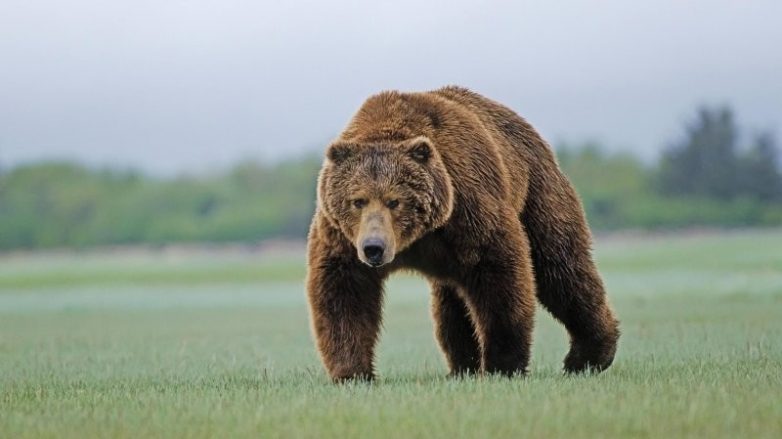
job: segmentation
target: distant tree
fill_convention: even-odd
[[[663,154],[660,164],[659,186],[663,193],[669,195],[693,195],[721,199],[730,199],[738,193],[738,184],[740,168],[737,143],[738,137],[738,130],[735,123],[732,111],[728,106],[716,108],[701,107],[695,120],[687,126],[684,138],[670,146]]]
[[[649,172],[638,158],[628,153],[608,152],[596,142],[588,142],[580,145],[562,145],[556,149],[560,167],[577,189],[581,197],[591,225],[597,228],[617,228],[624,222],[622,209],[629,203],[646,199],[648,195]]]
[[[756,136],[752,145],[742,158],[739,187],[742,193],[751,195],[763,201],[782,201],[782,175],[779,168],[779,152],[773,135],[767,131]]]

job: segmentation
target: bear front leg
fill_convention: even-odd
[[[312,328],[323,364],[332,379],[337,382],[351,379],[370,380],[374,379],[374,348],[378,337],[381,321],[382,293],[382,280],[376,271],[359,263],[352,255],[334,255],[332,251],[319,248],[325,243],[319,242],[310,246],[310,261],[307,284],[308,300],[310,308]]]
[[[487,248],[480,261],[471,272],[467,281],[467,299],[480,341],[482,357],[482,370],[486,373],[497,373],[509,376],[526,373],[530,355],[531,340],[534,323],[535,301],[535,286],[527,239],[521,227],[511,227],[496,234],[497,240]]]

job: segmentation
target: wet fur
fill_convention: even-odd
[[[620,332],[591,255],[591,237],[578,196],[559,169],[550,147],[524,119],[500,104],[460,87],[448,87],[434,91],[418,93],[385,92],[369,98],[329,149],[318,182],[318,205],[309,234],[307,290],[314,336],[325,367],[333,380],[374,378],[374,350],[380,328],[384,280],[393,272],[404,268],[422,273],[431,283],[435,334],[453,374],[478,373],[524,374],[528,367],[536,299],[568,329],[572,346],[563,364],[567,372],[600,371],[612,364]],[[363,216],[349,205],[357,193],[382,203],[387,196],[404,199],[401,208],[387,214],[397,251],[392,262],[374,269],[357,258],[356,238]],[[416,148],[429,149],[427,158],[417,154]]]

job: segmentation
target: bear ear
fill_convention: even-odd
[[[350,144],[342,143],[335,143],[328,147],[326,155],[329,160],[335,164],[339,164],[343,162],[349,158],[354,152],[354,145]]]
[[[423,137],[418,137],[411,142],[411,145],[408,150],[408,155],[414,160],[419,163],[424,163],[428,162],[432,154],[432,147],[430,142],[427,138]]]

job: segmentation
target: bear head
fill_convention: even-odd
[[[429,232],[444,225],[450,217],[454,204],[452,183],[445,165],[432,140],[423,135],[403,140],[381,140],[361,142],[338,139],[328,147],[318,183],[319,208],[331,224],[340,230],[356,249],[358,258],[364,263],[376,267],[389,263],[400,252]]]

